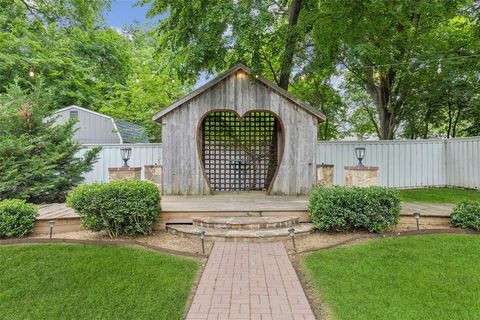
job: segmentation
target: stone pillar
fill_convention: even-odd
[[[321,163],[323,164],[317,166],[317,171],[316,184],[317,186],[326,187],[330,188],[333,187],[333,182],[334,172],[333,174],[334,165],[326,164]]]
[[[162,190],[163,172],[163,167],[160,165],[146,165],[144,166],[145,172],[144,170],[145,179],[152,182],[156,184],[161,194]]]
[[[124,179],[131,180],[140,180],[141,178],[141,167],[120,167],[118,168],[108,168],[109,174],[109,180],[111,181],[124,180]]]
[[[344,166],[344,186],[354,186],[361,187],[374,186],[378,185],[378,167],[368,167],[348,166]]]

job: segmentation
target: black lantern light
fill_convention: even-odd
[[[205,248],[204,244],[205,238],[205,232],[206,234],[205,230],[203,230],[199,233],[201,242],[202,250],[202,254],[205,254]]]
[[[132,149],[130,148],[121,148],[120,150],[122,159],[124,162],[124,163],[123,167],[127,168],[129,167],[127,162],[130,158]]]
[[[294,251],[296,252],[295,234],[295,228],[291,228],[287,231],[289,232],[289,236],[291,237]]]
[[[362,160],[364,159],[365,155],[365,148],[363,147],[359,147],[355,148],[355,154],[359,162],[357,166],[360,167],[364,167]]]
[[[54,226],[56,222],[56,220],[49,220],[48,222],[49,234],[49,238],[52,239],[53,229]]]
[[[421,216],[419,212],[414,212],[413,215],[416,220],[417,230],[419,230],[419,222],[420,216]]]

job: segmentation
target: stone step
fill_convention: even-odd
[[[196,239],[200,239],[200,233],[205,230],[205,240],[218,241],[249,241],[253,242],[258,241],[270,241],[285,240],[290,238],[289,233],[289,229],[292,227],[269,229],[250,230],[224,229],[208,228],[185,224],[175,224],[171,225],[167,225],[167,230],[169,233]],[[306,235],[312,233],[315,229],[313,224],[309,223],[302,223],[294,226],[296,237]]]
[[[254,217],[245,216],[231,217],[225,217],[216,216],[212,217],[193,217],[193,225],[197,227],[221,229],[248,230],[270,229],[290,227],[299,224],[299,218],[292,216],[280,217],[282,216]]]

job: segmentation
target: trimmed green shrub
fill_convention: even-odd
[[[107,231],[110,237],[115,237],[123,235],[146,235],[152,232],[154,223],[159,220],[160,208],[160,198],[159,191],[156,185],[147,181],[124,180],[110,182],[106,184],[98,183],[86,185],[81,185],[72,190],[67,197],[67,205],[75,210],[80,216],[83,227],[89,230],[98,232],[103,230]]]
[[[34,205],[27,203],[23,200],[13,199],[6,199],[0,202],[0,238],[6,238],[23,237],[31,233],[36,218],[38,214],[38,210]]]
[[[381,187],[342,187],[326,188],[318,187],[310,194],[309,214],[313,222],[317,228],[323,231],[339,231],[366,230],[370,232],[382,232],[393,227],[399,222],[400,206],[399,194],[397,190]]]
[[[469,228],[477,230],[480,230],[480,201],[463,201],[458,204],[455,208],[450,218],[450,222],[453,227],[464,228]]]

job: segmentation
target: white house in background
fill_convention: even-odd
[[[73,138],[83,144],[106,144],[139,143],[150,143],[143,127],[123,120],[116,119],[112,117],[87,109],[73,105],[59,110],[54,113],[55,122],[59,124],[63,124],[72,118],[78,120],[76,126],[77,130]]]

